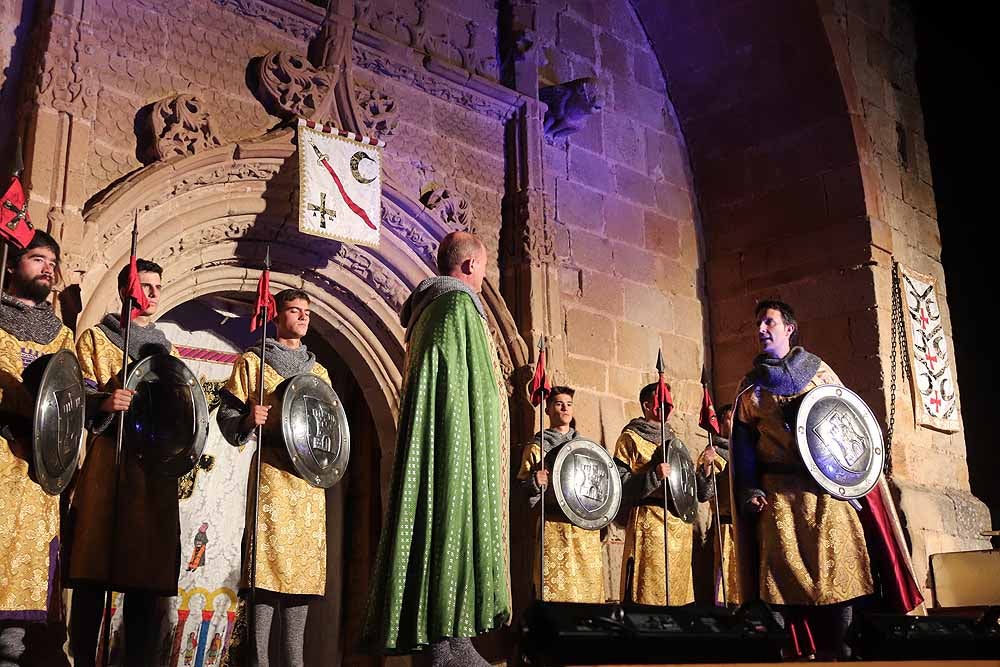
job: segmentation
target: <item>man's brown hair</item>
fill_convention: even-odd
[[[303,289],[290,288],[277,293],[275,296],[276,307],[279,312],[291,301],[300,299],[304,300],[308,303],[312,303],[308,294]]]

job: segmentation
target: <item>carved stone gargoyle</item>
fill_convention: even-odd
[[[587,77],[541,88],[538,96],[548,107],[544,117],[544,132],[547,137],[557,138],[571,134],[581,129],[584,125],[588,116],[600,110],[603,106],[603,97],[598,79],[592,77]]]

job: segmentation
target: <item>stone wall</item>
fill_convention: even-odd
[[[849,109],[854,118],[872,233],[875,291],[874,317],[857,333],[870,346],[872,334],[878,336],[874,354],[869,357],[881,371],[881,391],[886,412],[890,407],[892,373],[890,369],[892,261],[936,279],[945,332],[953,344],[946,278],[941,262],[941,243],[922,111],[915,73],[916,50],[914,18],[907,4],[888,0],[861,0],[854,2],[819,2],[829,37],[840,70]],[[990,525],[989,510],[970,493],[964,431],[948,434],[915,425],[911,384],[897,367],[896,415],[892,454],[893,479],[900,492],[900,504],[912,541],[914,561],[922,584],[929,587],[926,571],[929,555],[940,552],[989,547],[977,534]],[[952,374],[958,374],[952,357]]]
[[[27,44],[35,8],[35,2],[22,0],[9,0],[0,5],[0,86],[0,119],[4,119],[0,127],[0,178],[5,178],[12,165],[7,165],[7,159],[16,144],[16,134],[18,127],[16,120],[16,111],[19,93],[19,85],[28,48]]]
[[[641,414],[637,399],[639,388],[654,379],[657,350],[662,347],[677,410],[671,421],[680,436],[694,442],[705,344],[699,277],[699,242],[686,149],[667,94],[665,82],[633,7],[624,0],[605,3],[576,2],[540,4],[537,37],[542,56],[540,86],[591,76],[598,78],[604,93],[603,108],[589,118],[584,129],[565,140],[547,140],[543,149],[547,213],[555,221],[562,308],[560,330],[551,333],[565,337],[565,368],[556,368],[557,379],[577,386],[576,411],[582,432],[612,448],[625,421]]]

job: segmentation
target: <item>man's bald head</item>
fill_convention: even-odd
[[[446,235],[440,244],[437,256],[437,265],[439,274],[444,276],[449,275],[460,268],[463,262],[471,258],[479,252],[485,250],[483,243],[474,234],[463,231],[455,231]]]
[[[486,253],[484,243],[473,234],[463,231],[455,231],[446,235],[440,244],[437,257],[439,275],[455,277],[467,283],[476,292],[480,291],[483,278],[485,274]]]

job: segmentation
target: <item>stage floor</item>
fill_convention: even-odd
[[[842,664],[854,667],[900,667],[904,665],[908,667],[1000,667],[1000,660],[919,660],[917,661],[846,661],[842,663],[825,663],[816,661],[796,662],[742,663],[675,663],[659,665],[591,665],[586,667],[679,667],[679,665],[698,665],[698,667],[772,667],[779,665],[786,667],[815,667],[820,664]]]

